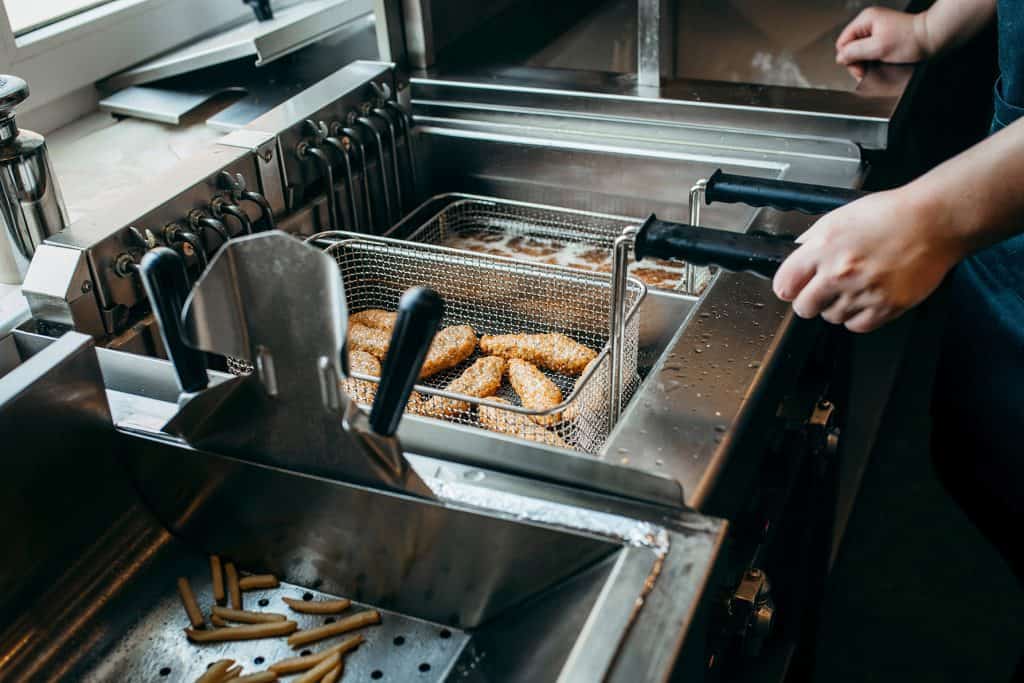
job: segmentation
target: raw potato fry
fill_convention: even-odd
[[[184,607],[192,627],[201,629],[204,625],[204,619],[201,611],[196,601],[195,596],[187,579],[183,577],[178,577],[177,582],[178,590]]]
[[[349,354],[349,371],[380,378],[382,372],[380,361],[372,355],[364,351],[358,350],[352,350]],[[360,403],[367,404],[372,404],[377,390],[377,384],[369,381],[355,378],[348,378],[343,380],[343,387],[350,397]]]
[[[518,358],[532,363],[540,367],[563,374],[580,375],[588,363],[597,357],[597,352],[560,333],[528,334],[484,335],[480,341],[481,351],[488,354],[501,356],[507,359]]]
[[[349,324],[357,324],[376,329],[384,330],[389,332],[393,329],[397,316],[397,312],[391,312],[380,309],[368,309],[363,311],[351,314],[349,317]]]
[[[442,329],[435,335],[423,364],[420,374],[421,379],[425,378],[454,367],[471,356],[476,349],[477,341],[476,333],[473,328],[467,325],[459,325]]]
[[[257,639],[293,634],[297,629],[297,621],[278,621],[258,624],[250,624],[241,626],[201,631],[189,628],[185,630],[187,636],[190,641],[199,643]]]
[[[278,680],[277,674],[267,671],[244,676],[236,677],[230,679],[226,679],[225,683],[271,683]]]
[[[350,323],[348,329],[348,344],[350,349],[366,352],[381,360],[386,356],[390,342],[390,332],[355,323]]]
[[[344,667],[344,662],[341,662],[326,675],[321,679],[321,683],[337,683],[343,673]]]
[[[561,448],[568,448],[568,444],[555,433],[535,423],[528,416],[483,405],[479,405],[478,410],[478,417],[481,424],[486,428],[492,431]],[[510,403],[499,397],[488,397],[488,400],[501,403]]]
[[[224,619],[219,616],[214,614],[212,615],[210,620],[213,625],[220,628],[228,627],[228,623]]]
[[[277,613],[264,613],[240,610],[217,606],[212,606],[212,614],[223,620],[227,620],[235,622],[251,624],[287,621],[286,615]]]
[[[451,392],[479,398],[492,395],[500,389],[506,365],[504,359],[496,356],[486,356],[478,359],[458,377],[448,384],[446,389]],[[464,401],[434,396],[423,406],[424,414],[437,417],[450,417],[456,414],[470,409],[470,404]]]
[[[213,595],[214,599],[217,604],[223,604],[226,598],[223,577],[222,567],[220,558],[216,555],[210,555],[210,563]]]
[[[508,361],[508,374],[510,382],[524,407],[533,410],[546,410],[558,406],[563,400],[562,393],[552,380],[533,364],[523,360],[513,358]],[[543,426],[550,426],[555,424],[563,418],[559,413],[549,415],[531,416],[534,421]]]
[[[271,589],[279,587],[279,582],[275,575],[268,574],[254,575],[244,577],[239,580],[239,587],[241,591],[245,591],[263,589]]]
[[[225,566],[225,571],[227,582],[227,589],[230,596],[230,604],[231,608],[240,610],[244,608],[238,579],[238,574],[234,564],[228,561]]]
[[[297,632],[288,638],[288,644],[294,648],[313,642],[344,633],[373,624],[379,624],[381,620],[380,613],[376,610],[367,610],[330,624]]]
[[[207,671],[194,682],[196,683],[217,683],[223,679],[228,671],[235,662],[230,659],[223,659],[216,662],[206,670]]]
[[[327,657],[303,675],[296,679],[294,683],[317,683],[331,670],[340,665],[341,661],[341,655],[336,653]]]
[[[305,614],[336,614],[344,611],[351,606],[351,600],[347,599],[341,599],[321,601],[307,601],[286,597],[281,598],[293,611]]]
[[[281,676],[308,670],[328,657],[336,653],[343,655],[357,647],[366,640],[362,635],[357,634],[336,645],[329,648],[319,653],[286,659],[271,665],[268,669],[276,672]]]
[[[233,667],[226,672],[224,678],[220,679],[220,681],[229,681],[235,679],[242,674],[243,669],[244,668],[240,665]]]

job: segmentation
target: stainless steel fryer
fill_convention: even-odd
[[[559,332],[599,352],[595,365],[578,378],[545,370],[562,392],[564,399],[559,406],[546,410],[523,409],[516,394],[506,385],[499,396],[512,402],[512,406],[446,391],[446,386],[480,355],[479,351],[457,367],[433,376],[415,388],[424,395],[446,397],[470,405],[468,409],[451,410],[444,415],[426,414],[464,425],[479,426],[474,407],[482,405],[503,409],[509,420],[506,433],[516,433],[513,417],[517,414],[532,418],[559,416],[548,428],[568,446],[585,453],[598,453],[615,421],[612,377],[614,371],[610,346],[612,319],[621,321],[622,355],[617,373],[622,379],[619,401],[625,404],[638,383],[637,364],[640,319],[638,312],[647,290],[643,283],[631,277],[620,297],[614,295],[609,276],[559,267],[429,245],[377,238],[348,238],[333,243],[325,249],[339,267],[350,312],[372,309],[394,310],[402,293],[410,287],[425,285],[440,293],[446,304],[442,325],[471,325],[478,334],[498,334]],[[376,383],[379,379],[355,373],[356,378]],[[613,318],[611,310],[622,311]]]

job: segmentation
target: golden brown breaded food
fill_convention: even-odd
[[[349,315],[349,324],[360,324],[371,328],[383,330],[390,332],[393,328],[397,317],[397,313],[379,309],[369,309]]]
[[[348,343],[351,351],[363,351],[370,354],[378,359],[383,360],[387,353],[390,342],[390,332],[366,326],[358,323],[348,325]]]
[[[459,325],[445,328],[439,331],[434,337],[420,373],[420,379],[425,378],[454,367],[471,356],[475,350],[477,341],[475,329],[467,325]]]
[[[375,377],[380,377],[382,370],[380,361],[374,356],[364,351],[356,349],[349,352],[349,371]],[[355,378],[348,378],[343,380],[343,386],[347,394],[358,402],[365,404],[372,404],[377,388],[377,384],[369,381]]]
[[[478,415],[481,425],[490,430],[496,432],[561,448],[568,448],[566,442],[553,432],[535,423],[527,416],[521,414],[484,405],[479,405],[478,410]],[[507,404],[506,400],[499,397],[488,397],[491,401]]]
[[[560,333],[549,333],[545,334],[526,334],[484,335],[480,341],[481,351],[491,355],[498,355],[508,359],[517,358],[559,373],[571,375],[580,375],[588,363],[597,357],[597,352]]]
[[[451,392],[476,397],[490,396],[500,390],[506,366],[504,359],[494,356],[486,356],[478,359],[458,377],[448,384],[446,389]],[[424,407],[426,414],[437,417],[450,417],[460,412],[468,411],[471,405],[466,402],[433,395]]]
[[[576,397],[563,413],[562,418],[568,420],[573,420],[579,417],[581,404],[586,403],[586,410],[596,413],[602,410],[605,397],[605,392],[597,391],[589,391],[586,395]],[[584,377],[597,362],[597,357],[589,362],[574,383],[573,394],[578,390]],[[588,386],[593,387],[593,383],[601,381],[599,377],[595,375],[588,379]]]
[[[508,374],[510,382],[524,407],[533,410],[544,410],[553,408],[562,402],[562,394],[559,388],[537,367],[531,363],[517,358],[508,360]],[[559,413],[548,415],[531,417],[536,423],[546,426],[553,425],[563,418]]]

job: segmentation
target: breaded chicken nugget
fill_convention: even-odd
[[[467,325],[460,325],[445,328],[439,331],[434,337],[420,373],[420,379],[425,378],[454,367],[471,356],[476,348],[477,338],[474,329]]]
[[[351,351],[363,351],[370,354],[380,360],[385,359],[390,343],[390,332],[370,327],[357,323],[353,323],[348,326],[348,343]]]
[[[498,355],[508,359],[516,358],[528,361],[540,367],[566,375],[580,375],[588,363],[597,357],[597,352],[560,333],[526,334],[484,335],[480,341],[481,351],[491,355]]]
[[[480,405],[478,409],[478,415],[481,425],[492,431],[561,448],[568,448],[566,442],[553,432],[535,423],[527,416],[521,414],[484,405]],[[491,401],[508,404],[506,400],[499,397],[488,397]]]
[[[500,389],[506,366],[504,359],[494,356],[486,356],[478,359],[458,377],[448,384],[446,389],[451,392],[479,398],[492,395]],[[438,396],[431,397],[425,406],[426,414],[438,417],[450,417],[470,409],[470,403]]]
[[[379,309],[369,309],[349,315],[349,324],[360,324],[371,328],[383,330],[390,332],[393,328],[397,317],[397,313]]]
[[[349,371],[375,377],[381,377],[381,364],[376,357],[364,351],[358,350],[352,350],[349,354]],[[372,404],[377,390],[377,383],[355,378],[348,378],[343,380],[343,386],[347,394],[358,402],[365,404]]]
[[[508,374],[510,382],[524,407],[533,410],[545,410],[556,407],[562,402],[562,394],[559,388],[541,370],[531,363],[513,357],[508,362]],[[562,419],[559,413],[548,415],[531,417],[536,423],[546,426],[553,425]]]

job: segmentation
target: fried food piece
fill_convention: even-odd
[[[344,669],[344,662],[342,661],[337,666],[332,669],[321,679],[321,683],[336,683],[339,681]]]
[[[234,660],[228,659],[223,659],[216,662],[209,667],[203,675],[196,679],[195,683],[216,683],[224,679],[234,663]]]
[[[510,382],[524,407],[533,410],[546,410],[557,406],[563,401],[561,390],[538,367],[526,361],[516,358],[508,360],[508,374]],[[562,419],[561,414],[555,413],[549,415],[531,416],[532,420],[543,426],[551,426]]]
[[[358,324],[372,328],[390,332],[393,328],[397,317],[397,313],[379,309],[369,309],[349,315],[349,320],[350,324]]]
[[[597,352],[560,333],[539,334],[484,335],[480,341],[480,350],[487,354],[503,356],[507,359],[516,358],[530,362],[542,368],[569,375],[580,375],[588,363],[597,357]]]
[[[271,589],[279,587],[279,580],[273,574],[263,574],[261,575],[252,575],[244,577],[239,580],[239,584],[240,590],[245,591],[263,589]]]
[[[286,621],[287,619],[286,615],[277,613],[266,613],[241,610],[218,606],[213,606],[212,611],[213,615],[223,620],[227,620],[235,622],[253,624]]]
[[[343,655],[356,648],[366,640],[362,635],[357,634],[336,645],[329,648],[319,653],[286,659],[269,666],[268,669],[282,675],[286,675],[308,670],[332,655],[337,653]]]
[[[276,637],[293,633],[298,629],[297,621],[278,621],[201,631],[190,628],[185,629],[188,639],[193,642],[218,642]]]
[[[490,396],[500,389],[506,366],[504,359],[496,356],[486,356],[478,359],[458,377],[448,384],[446,389],[451,392],[476,397]],[[424,414],[436,417],[450,417],[460,412],[468,411],[471,405],[467,402],[438,396],[434,396],[423,405]]]
[[[294,648],[313,642],[352,631],[373,624],[378,624],[382,621],[378,610],[367,610],[330,624],[293,633],[288,639],[288,644]]]
[[[261,672],[227,679],[225,679],[225,683],[273,683],[278,680],[278,676],[273,672]]]
[[[349,366],[350,372],[363,374],[380,378],[382,370],[380,362],[376,357],[364,351],[358,350],[352,350],[349,354]],[[378,387],[376,383],[351,377],[343,380],[343,388],[349,396],[359,403],[372,404]]]
[[[295,683],[317,683],[332,670],[341,665],[341,654],[335,653],[326,658],[300,677],[295,680]]]
[[[211,623],[216,627],[222,628],[224,627],[228,627],[229,625],[226,620],[215,614],[210,617]]]
[[[179,577],[177,580],[177,585],[180,597],[192,627],[197,628],[201,628],[204,624],[203,616],[187,578]]]
[[[242,665],[236,665],[229,669],[225,674],[223,678],[219,679],[220,683],[237,679],[238,677],[242,675],[243,667]]]
[[[391,332],[356,323],[351,323],[348,328],[347,342],[351,351],[363,351],[382,361],[385,357],[389,348]]]
[[[351,600],[342,598],[342,599],[319,601],[307,601],[286,597],[281,598],[293,611],[305,614],[336,614],[347,610],[351,605]]]
[[[225,572],[228,592],[230,597],[230,606],[235,609],[243,609],[242,595],[240,590],[237,570],[234,564],[230,562],[225,564]]]
[[[212,591],[215,602],[219,604],[223,604],[226,598],[221,561],[219,556],[215,555],[211,555],[209,559],[210,563],[212,582]]]
[[[492,431],[561,448],[569,448],[568,444],[556,434],[532,421],[529,416],[484,405],[479,405],[478,410],[478,415],[481,425]],[[488,400],[509,405],[507,400],[497,397],[488,397]]]
[[[434,337],[420,373],[420,379],[425,378],[454,367],[471,356],[476,348],[477,340],[476,331],[469,325],[459,325],[445,328],[439,331]]]

